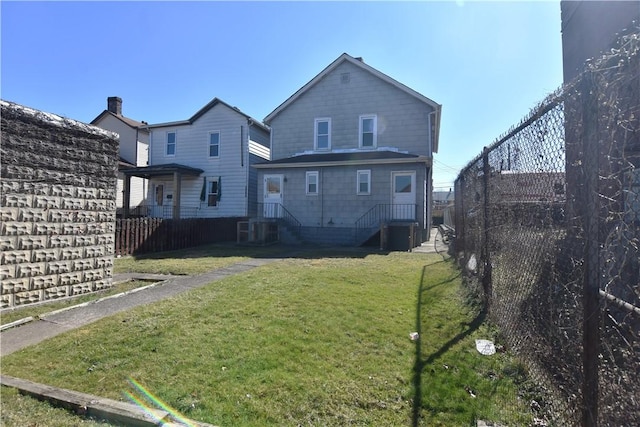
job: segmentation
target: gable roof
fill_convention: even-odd
[[[254,124],[266,131],[269,132],[269,128],[260,121],[250,116],[243,112],[238,108],[227,103],[215,97],[208,103],[187,120],[178,121],[153,124],[146,126],[150,128],[184,125],[189,125],[194,123],[198,119],[217,105],[223,105],[243,116],[252,124]]]
[[[347,62],[373,75],[433,108],[435,113],[434,130],[433,128],[434,136],[433,151],[437,152],[438,148],[440,121],[441,110],[442,106],[434,101],[392,78],[370,66],[363,62],[361,58],[354,58],[345,52],[322,71],[265,117],[264,121],[267,125],[279,114],[293,103],[306,92],[314,86],[326,76],[344,62]]]
[[[148,132],[146,128],[148,124],[145,122],[140,122],[126,117],[121,115],[118,115],[108,110],[104,110],[103,112],[99,114],[96,118],[91,121],[90,124],[95,125],[99,122],[105,117],[109,115],[116,118],[124,123],[128,126],[132,128]]]

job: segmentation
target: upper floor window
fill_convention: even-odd
[[[329,150],[331,147],[331,118],[319,118],[315,119],[314,140],[315,150]]]
[[[360,116],[359,135],[359,148],[375,148],[377,145],[377,115],[364,115]]]
[[[220,143],[220,132],[210,132],[209,135],[209,157],[219,157]]]
[[[176,136],[176,132],[168,132],[167,134],[166,151],[166,155],[169,156],[174,156],[176,153],[176,145],[177,141]]]
[[[307,172],[306,173],[306,194],[309,195],[317,195],[318,193],[318,181],[319,173],[316,171],[309,171]]]
[[[357,195],[369,195],[371,192],[371,170],[357,170]]]

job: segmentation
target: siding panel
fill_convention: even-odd
[[[150,165],[176,163],[202,169],[204,173],[199,177],[183,177],[181,190],[182,194],[181,206],[183,210],[193,210],[200,217],[241,217],[247,215],[248,203],[247,187],[250,171],[249,167],[248,142],[249,136],[247,120],[245,116],[219,103],[197,119],[194,123],[177,126],[156,127],[152,128],[152,144]],[[219,205],[215,207],[209,207],[200,198],[204,177],[221,177],[221,197]],[[220,132],[220,150],[218,158],[209,158],[209,133],[213,131]],[[165,156],[166,132],[175,131],[177,136],[176,155],[172,156]],[[154,183],[159,183],[163,179],[155,179]],[[148,193],[154,192],[151,185]],[[168,176],[165,181],[172,181]],[[148,194],[152,201],[152,194]]]

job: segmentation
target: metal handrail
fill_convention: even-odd
[[[379,227],[382,223],[392,221],[414,221],[417,217],[417,204],[377,204],[372,207],[355,222],[356,228],[356,237],[361,238],[364,233]]]
[[[263,219],[272,219],[284,222],[289,229],[291,229],[299,238],[302,223],[281,204],[282,203],[258,203],[258,218]],[[274,213],[274,216],[265,216],[265,211]]]

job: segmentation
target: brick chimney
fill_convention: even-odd
[[[108,111],[114,114],[118,115],[122,115],[122,99],[119,97],[108,97],[107,102],[108,100]]]

